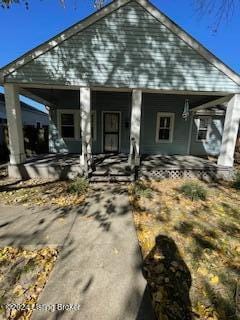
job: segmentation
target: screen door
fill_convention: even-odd
[[[104,128],[103,127],[104,152],[119,152],[119,122],[120,114],[118,113],[108,112],[103,114],[104,116],[103,122]]]

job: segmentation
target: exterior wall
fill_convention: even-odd
[[[92,111],[96,111],[96,139],[93,143],[92,148],[93,153],[102,153],[102,129],[103,131],[102,122],[102,115],[103,111],[121,111],[120,123],[120,152],[125,153],[129,153],[130,129],[129,130],[130,122],[130,115],[131,93],[96,92],[92,92]],[[72,109],[79,110],[79,107],[76,102],[76,98],[72,96],[72,100],[64,101],[55,109],[50,110],[49,139],[49,146],[50,152],[57,153],[67,153],[65,152],[74,153],[81,153],[81,139],[64,139],[60,136],[59,131],[58,110],[65,109]]]
[[[162,24],[137,3],[132,1],[75,35],[20,68],[6,77],[6,81],[24,83],[73,85],[88,86],[103,86],[129,88],[141,88],[175,90],[213,91],[240,92],[240,87],[210,63]]]
[[[58,115],[57,110],[59,109],[50,109],[49,116],[49,152],[52,153],[81,153],[81,140],[79,139],[63,139],[60,134],[59,130]],[[58,108],[61,109],[61,107]]]
[[[220,151],[224,124],[224,116],[218,116],[214,115],[216,116],[210,116],[211,118],[211,123],[210,128],[209,139],[205,141],[197,141],[197,129],[196,120],[199,116],[195,116],[193,124],[190,153],[194,155],[210,155],[215,156],[219,155]]]
[[[92,98],[92,110],[96,110],[97,120],[96,118],[97,128],[97,139],[93,143],[93,152],[97,153],[101,153],[103,149],[102,134],[103,129],[102,124],[102,115],[103,111],[121,111],[120,122],[121,120],[120,129],[120,152],[125,153],[129,153],[130,141],[130,117],[131,93],[121,93],[99,92],[95,92]]]
[[[186,122],[182,117],[184,102],[187,97],[183,95],[179,95],[143,94],[141,126],[140,154],[187,155],[190,141],[190,155],[218,155],[220,148],[222,136],[224,120],[224,116],[212,116],[209,140],[204,142],[200,142],[196,141],[197,129],[195,119],[193,122],[191,140],[189,140],[191,121],[190,116]],[[120,146],[120,152],[125,153],[129,153],[130,147],[130,137],[131,93],[109,92],[102,92],[96,91],[92,93],[92,111],[96,111],[96,138],[93,142],[92,146],[92,150],[94,154],[103,152],[103,136],[102,117],[103,111],[121,111]],[[60,105],[55,109],[50,109],[49,140],[49,144],[50,152],[57,153],[81,153],[81,139],[63,139],[59,133],[59,126],[58,111],[64,109],[72,109],[79,110],[76,97],[72,95],[72,99],[66,101],[62,100],[61,107]],[[157,112],[163,112],[174,113],[175,118],[174,122],[173,141],[168,143],[156,143],[156,130]],[[80,132],[80,116],[77,128]],[[198,115],[193,118],[197,119]]]
[[[140,150],[141,154],[158,154],[169,155],[178,154],[182,155],[187,154],[188,144],[189,129],[190,125],[190,120],[185,121],[182,117],[184,103],[186,96],[179,96],[176,101],[176,97],[168,95],[148,94],[143,94],[143,100],[141,126],[141,133]],[[156,143],[155,139],[156,137],[156,130],[157,112],[167,112],[175,114],[174,128],[173,135],[173,139],[171,143]]]

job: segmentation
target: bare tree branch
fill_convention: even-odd
[[[225,22],[229,22],[235,13],[238,8],[239,10],[240,0],[194,0],[197,12],[202,15],[209,15],[213,17],[214,18],[213,29],[216,32],[221,24]]]
[[[29,0],[0,0],[0,6],[5,9],[7,8],[8,10],[12,5],[17,4],[24,4],[27,9],[28,9],[31,1]],[[94,7],[98,10],[99,10],[104,6],[106,1],[104,0],[92,0]],[[71,1],[69,0],[59,0],[59,2],[64,8],[66,7],[66,3],[68,3]],[[74,8],[77,8],[77,3],[81,0],[73,0]]]

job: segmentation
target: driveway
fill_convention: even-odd
[[[46,311],[34,311],[32,319],[68,319],[111,320],[144,319],[149,320],[154,318],[148,293],[145,289],[146,285],[141,272],[142,261],[132,220],[132,215],[127,192],[124,187],[107,185],[96,185],[91,192],[85,204],[70,210],[65,208],[27,209],[23,207],[0,207],[0,237],[1,245],[21,246],[28,246],[32,247],[52,245],[61,247],[59,258],[38,303],[50,305],[59,304],[73,304],[78,310],[72,311],[60,310],[52,312]]]

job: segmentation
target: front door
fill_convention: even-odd
[[[119,152],[119,136],[120,118],[120,114],[116,112],[104,112],[103,115],[103,146],[104,152],[112,152],[116,153]]]

